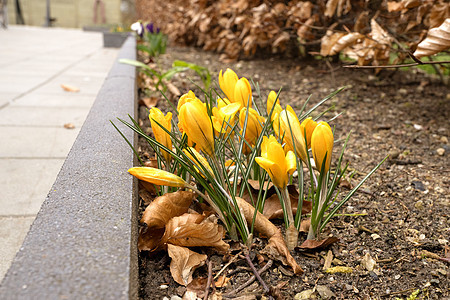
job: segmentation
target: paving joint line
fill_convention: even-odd
[[[33,217],[35,218],[37,214],[23,214],[21,215],[0,215],[0,218],[26,218]]]
[[[37,85],[25,92],[20,94],[6,103],[0,106],[0,110],[1,110],[8,106],[13,102],[36,90],[41,87],[48,83],[52,80],[61,75],[65,72],[71,68],[75,66],[84,60],[92,56],[98,51],[104,47],[100,47],[102,48],[97,48],[96,50],[91,52],[84,56],[80,59],[76,61],[59,71],[55,74],[47,79],[43,82]]]
[[[65,160],[67,158],[65,157],[25,157],[21,156],[23,157],[0,157],[0,160],[10,160],[14,159],[23,160],[21,159],[26,160],[24,159],[28,160],[32,159],[41,160],[57,160],[61,159]]]

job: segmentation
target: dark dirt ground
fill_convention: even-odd
[[[421,289],[416,299],[450,299],[450,274],[449,263],[436,258],[449,257],[450,223],[450,178],[448,137],[450,133],[450,89],[437,80],[414,69],[407,72],[384,70],[377,76],[370,70],[353,70],[341,68],[339,64],[333,64],[333,71],[322,61],[304,61],[296,59],[269,58],[225,64],[219,62],[218,55],[189,48],[171,48],[161,59],[163,67],[168,68],[173,60],[179,59],[208,67],[216,84],[219,70],[230,67],[241,77],[251,78],[260,85],[265,100],[270,90],[282,89],[280,100],[283,107],[289,104],[298,111],[308,96],[312,96],[307,108],[311,107],[338,87],[349,87],[326,103],[325,108],[332,107],[323,119],[327,120],[342,112],[341,116],[331,123],[336,126],[336,139],[343,138],[352,130],[350,141],[344,157],[354,174],[350,184],[354,185],[389,153],[390,157],[343,208],[341,213],[362,213],[368,215],[335,217],[326,227],[323,236],[332,234],[341,240],[327,249],[309,253],[296,251],[292,254],[305,272],[302,276],[293,276],[289,268],[276,261],[262,276],[269,286],[277,287],[281,299],[302,299],[298,293],[315,288],[328,290],[329,294],[314,294],[318,299],[330,297],[335,299],[406,299],[414,290]],[[187,289],[172,281],[169,270],[170,259],[164,252],[152,257],[143,252],[140,259],[141,299],[180,299]],[[239,286],[252,275],[243,259],[230,265],[228,272],[235,272],[227,286],[216,291],[226,294]],[[199,77],[189,73],[176,75],[171,82],[183,93],[194,87],[188,78],[200,83]],[[332,266],[347,266],[353,269],[352,273],[327,274],[322,269],[329,249],[333,255]],[[246,296],[240,299],[266,299],[259,284],[254,283],[235,296]],[[210,258],[213,263],[213,276],[225,263],[222,256],[212,254]],[[373,270],[369,271],[360,262],[369,255],[376,263]],[[145,127],[150,125],[143,105],[139,111]],[[194,277],[206,276],[207,269],[205,265],[194,272]],[[164,111],[167,107],[163,100],[156,105]],[[338,156],[340,145],[335,147],[334,157]],[[303,242],[307,235],[301,233],[299,241]],[[254,259],[257,268],[263,267]],[[176,104],[178,98],[172,95]],[[430,252],[437,256],[432,259]]]

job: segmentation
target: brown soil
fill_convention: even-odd
[[[376,77],[372,71],[344,69],[334,64],[333,71],[322,61],[306,61],[271,58],[243,61],[226,65],[219,62],[217,55],[188,48],[171,48],[162,58],[163,64],[167,69],[175,58],[208,67],[216,83],[218,70],[230,67],[239,75],[258,81],[265,102],[269,90],[283,88],[280,97],[282,106],[289,104],[299,111],[307,97],[312,94],[308,109],[340,86],[349,86],[323,106],[332,110],[324,116],[325,121],[342,112],[332,123],[336,128],[337,137],[343,139],[351,131],[351,138],[344,157],[354,175],[350,183],[354,185],[389,153],[390,157],[343,208],[342,213],[361,213],[365,216],[339,216],[327,225],[323,236],[335,235],[340,241],[324,251],[292,253],[305,272],[302,276],[293,276],[289,268],[276,261],[262,276],[263,280],[277,291],[279,299],[293,299],[297,293],[323,285],[331,291],[336,299],[405,299],[415,290],[420,289],[417,299],[450,299],[450,274],[449,263],[429,256],[433,253],[438,257],[449,257],[450,223],[449,169],[450,97],[448,87],[431,77],[415,71],[383,71]],[[164,252],[152,257],[142,252],[140,259],[141,299],[161,299],[165,297],[182,296],[186,289],[173,281],[168,268],[170,260]],[[227,294],[246,281],[252,274],[244,260],[240,259],[230,265],[228,272],[235,272],[227,286],[216,291]],[[347,266],[353,269],[352,273],[327,274],[323,271],[324,259],[329,249],[334,256],[332,266]],[[176,75],[172,82],[183,94],[193,87],[188,77],[201,84],[194,73]],[[247,295],[251,299],[265,299],[260,284],[254,283],[237,295]],[[222,256],[211,253],[214,275],[225,263]],[[367,254],[377,262],[373,271],[369,271],[360,263]],[[206,276],[207,269],[205,265],[194,272],[194,277]],[[149,125],[145,107],[140,107],[144,127]],[[256,252],[265,239],[256,239]],[[157,106],[166,111],[167,105],[160,100]],[[335,149],[334,157],[338,156],[340,144]],[[300,243],[307,237],[301,234]],[[254,262],[259,269],[259,263],[255,257]]]

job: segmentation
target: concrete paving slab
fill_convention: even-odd
[[[79,128],[71,129],[66,129],[62,126],[58,128],[24,127],[2,126],[0,128],[0,140],[5,141],[0,149],[0,158],[62,158],[66,157],[80,129]]]
[[[84,108],[78,108],[70,107],[66,108],[56,107],[17,107],[8,106],[0,111],[0,126],[12,126],[17,125],[22,126],[45,127],[62,127],[68,123],[72,123],[77,127],[81,127],[88,113],[88,109]]]
[[[11,264],[12,261],[18,250],[21,246],[26,235],[35,217],[0,217],[0,245],[4,245],[0,249],[0,278],[3,278]],[[5,245],[10,245],[9,247],[5,247]]]
[[[33,159],[0,159],[0,185],[2,188],[2,193],[0,193],[0,216],[23,215],[33,215],[37,214],[43,202],[49,191],[49,187],[53,184],[60,169],[64,162],[64,158],[58,159]]]
[[[39,210],[80,130],[86,116],[111,67],[116,60],[118,49],[103,49],[102,33],[67,29],[18,26],[11,26],[6,30],[0,30],[0,141],[0,191],[0,218],[25,215],[32,220]],[[0,281],[2,280],[8,264],[19,248],[23,237],[16,241],[1,239],[2,230],[18,237],[22,233],[21,225],[5,227],[0,219],[0,258],[5,259],[0,264]],[[82,90],[78,93],[64,92],[61,87],[62,83],[77,86]],[[72,130],[63,128],[63,123],[75,123],[76,128]],[[105,120],[105,126],[111,126],[109,120]],[[25,234],[29,226],[24,226]]]
[[[83,108],[90,108],[95,100],[95,96],[91,94],[65,93],[45,93],[38,91],[25,95],[17,99],[10,104],[11,107],[23,107],[21,106],[30,107],[38,106],[41,107],[57,107],[64,108],[62,107]],[[1,107],[1,101],[0,104]]]

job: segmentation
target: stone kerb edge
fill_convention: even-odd
[[[135,134],[117,121],[117,117],[127,119],[127,114],[137,116],[136,93],[136,67],[121,64],[116,61],[108,75],[70,152],[20,249],[0,286],[0,299],[137,299],[138,288],[137,229],[138,225],[137,208],[136,181],[126,171],[134,165],[134,157],[129,147],[109,121],[114,122],[130,142],[136,143]],[[129,37],[119,52],[118,58],[136,59],[136,42],[134,37]]]

